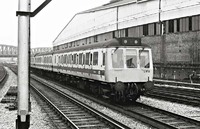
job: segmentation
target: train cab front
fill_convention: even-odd
[[[122,47],[114,48],[110,50],[110,59],[112,60],[107,60],[109,65],[108,66],[106,79],[110,82],[115,82],[114,86],[113,86],[115,91],[118,95],[119,96],[124,96],[123,98],[135,100],[140,97],[140,95],[152,89],[154,85],[152,81],[153,81],[153,66],[151,49],[149,48],[142,47],[136,46],[138,47]]]

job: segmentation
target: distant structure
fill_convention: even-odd
[[[18,51],[18,47],[10,45],[6,45],[0,44],[0,63],[17,63]],[[37,53],[49,52],[53,50],[52,49],[51,47],[42,47],[38,48],[32,48],[31,50],[31,54],[33,55]]]
[[[31,51],[31,55],[38,53],[49,52],[51,52],[53,49],[50,47],[40,47],[38,48],[32,48]]]
[[[10,45],[6,45],[0,44],[0,57],[13,57],[17,56],[17,47],[15,46]]]
[[[10,45],[6,45],[0,44],[0,63],[17,63],[18,51],[18,47]],[[37,53],[49,52],[53,50],[52,49],[51,47],[42,47],[38,48],[32,48],[31,50],[31,54],[33,55]]]

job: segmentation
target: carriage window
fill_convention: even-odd
[[[73,62],[74,60],[73,64],[76,64],[77,58],[77,54],[74,54],[74,58]]]
[[[79,64],[79,56],[80,55],[76,54],[77,55],[76,60],[76,64]]]
[[[64,63],[64,56],[62,54],[61,59],[61,63]]]
[[[71,62],[69,63],[73,64],[74,59],[73,61],[73,55],[71,53]]]
[[[45,63],[45,59],[46,57],[43,58],[43,63]]]
[[[88,65],[89,65],[89,53],[86,53],[86,59],[85,64]]]
[[[50,57],[50,63],[52,63],[52,57]]]
[[[137,68],[137,51],[133,49],[127,49],[126,52],[126,64],[127,68]]]
[[[60,55],[58,58],[58,63],[60,63],[61,62]]]
[[[63,63],[66,63],[66,56],[68,55],[64,55]]]
[[[113,50],[112,53],[112,64],[113,68],[124,68],[124,64],[123,53],[123,49],[119,49],[117,48]]]
[[[85,63],[85,54],[83,54],[83,66]]]
[[[83,54],[81,52],[79,55],[79,63],[81,66],[82,62],[82,58]]]
[[[66,63],[69,64],[69,55],[66,55]]]
[[[68,64],[71,64],[72,59],[72,55],[70,54],[68,58]]]
[[[91,52],[90,54],[90,65],[92,65],[92,60],[93,56]]]
[[[98,52],[94,52],[93,55],[93,65],[98,65]]]
[[[139,51],[140,55],[139,53],[140,63],[140,67],[143,68],[149,68],[150,66],[149,67],[150,62],[149,57],[149,51],[147,50],[141,50]]]
[[[105,64],[105,53],[103,53],[103,67]]]
[[[48,63],[48,57],[45,57],[45,63]]]

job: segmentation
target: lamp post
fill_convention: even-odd
[[[164,36],[165,31],[164,28],[165,28],[164,24],[161,19],[161,15],[162,11],[161,5],[162,3],[161,2],[163,1],[159,0],[159,21],[160,31],[159,29],[160,33],[160,48],[161,46],[160,50],[160,54],[161,52],[160,57],[160,65],[161,63],[160,68],[160,76],[161,78],[165,77],[164,72],[164,66],[166,62],[166,58],[165,53],[166,49],[165,46],[166,48],[165,43],[165,34]]]
[[[30,39],[30,11],[31,5],[30,0],[19,0],[18,7],[19,10],[17,15],[18,17],[18,84],[17,82],[18,88],[18,107],[17,118],[16,123],[17,129],[25,129],[29,128],[30,123],[29,104],[29,60]]]
[[[18,6],[18,10],[16,14],[17,14],[18,18],[18,84],[17,82],[18,88],[18,108],[16,124],[16,128],[19,129],[28,129],[30,125],[30,95],[29,90],[30,76],[29,72],[30,60],[30,17],[33,17],[45,7],[51,0],[47,0],[42,3],[34,12],[31,12],[31,4],[30,0],[19,0]]]

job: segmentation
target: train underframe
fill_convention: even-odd
[[[33,68],[30,70],[36,74],[43,77],[52,78],[60,83],[64,84],[65,85],[70,85],[74,86],[82,91],[91,93],[92,94],[99,97],[102,97],[111,101],[112,102],[118,103],[135,102],[144,92],[145,94],[146,87],[150,86],[149,85],[149,84],[145,86],[145,83],[124,83],[120,82],[114,83],[107,83],[89,79],[75,76],[63,74],[64,73],[57,73],[55,72],[38,69]]]

